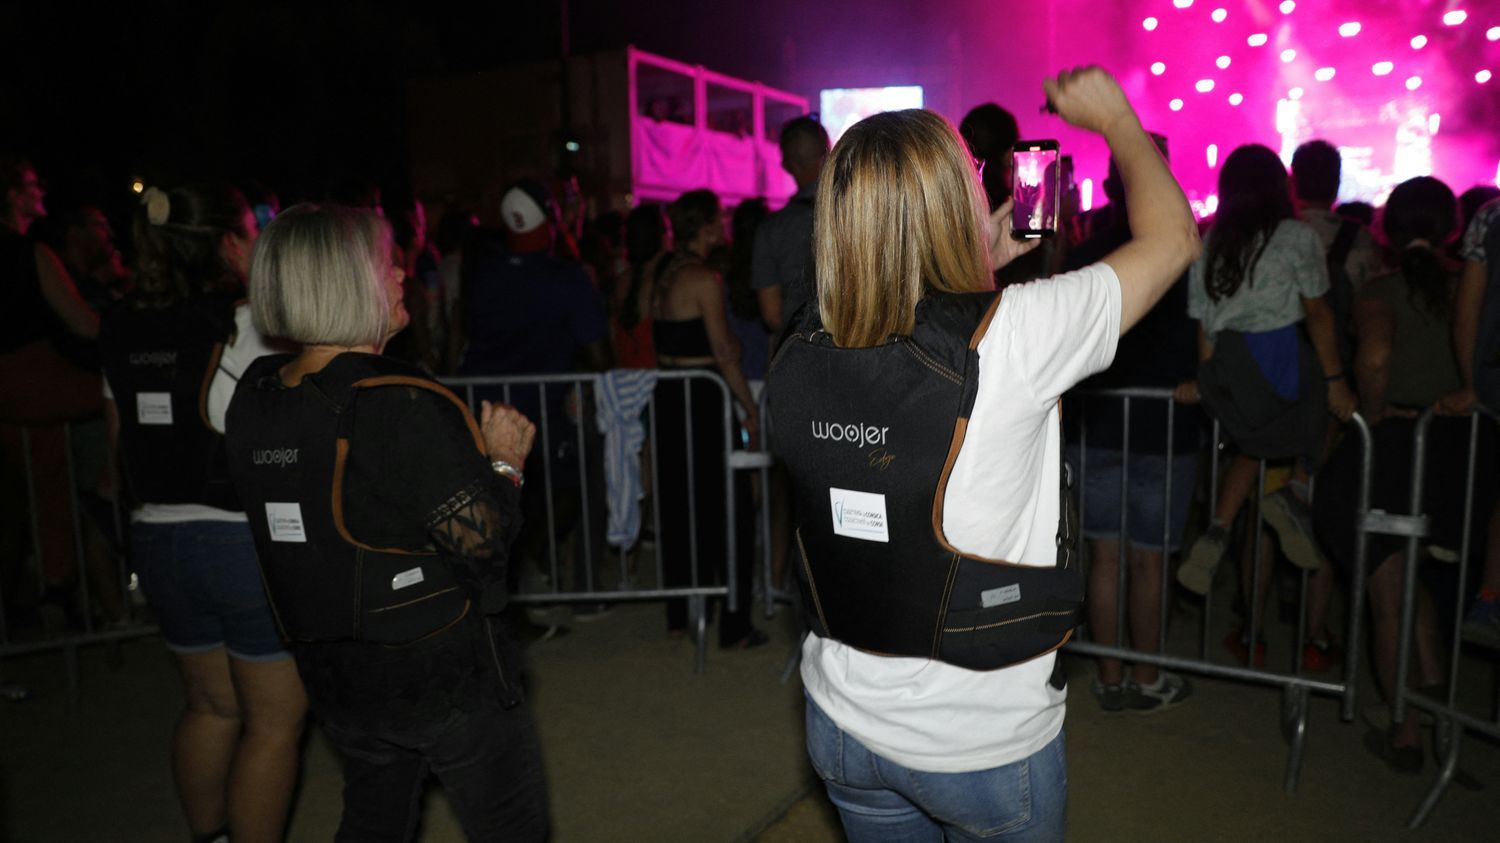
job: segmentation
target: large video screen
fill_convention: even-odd
[[[852,125],[865,118],[881,112],[923,107],[923,91],[921,86],[891,86],[893,87],[823,89],[820,96],[820,119],[834,143]]]

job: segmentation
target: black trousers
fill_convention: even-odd
[[[662,533],[657,539],[666,588],[694,585],[692,553],[697,552],[697,586],[723,585],[726,576],[727,536],[723,400],[721,391],[706,380],[662,380],[655,391],[656,458],[659,475],[655,493]],[[751,584],[754,565],[754,512],[749,477],[741,471],[734,477],[737,572],[739,607],[735,612],[724,611],[720,619],[719,643],[730,647],[750,633]],[[667,624],[670,631],[685,630],[689,623],[686,599],[678,598],[667,602]],[[741,429],[736,421],[731,428],[731,439],[738,444]]]
[[[351,642],[297,645],[294,650],[314,710],[344,763],[344,807],[336,842],[411,841],[420,821],[420,799],[428,774],[436,775],[470,841],[542,841],[549,835],[547,800],[537,733],[530,713],[520,699],[517,673],[509,668],[515,647],[495,622],[470,615],[443,632],[401,648]]]

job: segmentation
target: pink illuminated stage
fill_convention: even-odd
[[[1108,155],[1102,143],[1039,113],[1041,78],[1059,68],[1096,62],[1120,78],[1149,128],[1169,137],[1173,169],[1203,213],[1214,206],[1218,166],[1239,143],[1257,142],[1282,152],[1285,159],[1304,140],[1321,137],[1344,149],[1345,198],[1380,202],[1394,184],[1418,174],[1436,174],[1459,192],[1477,184],[1495,184],[1500,173],[1500,61],[1500,0],[1096,0],[1047,0],[1030,3],[951,0],[912,14],[890,4],[890,19],[858,24],[831,14],[825,25],[841,28],[799,53],[793,89],[922,85],[928,105],[957,122],[973,105],[994,100],[1017,115],[1025,138],[1059,138],[1099,204]]]

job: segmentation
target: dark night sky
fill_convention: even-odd
[[[57,203],[73,194],[102,198],[137,176],[156,183],[202,178],[258,179],[294,195],[315,193],[331,182],[364,177],[399,188],[406,168],[403,81],[544,59],[559,54],[560,0],[471,4],[437,0],[415,3],[338,0],[331,2],[156,2],[136,3],[0,2],[0,25],[8,46],[0,50],[6,82],[0,89],[0,148],[30,155],[49,180]],[[898,0],[821,4],[776,0],[742,4],[570,0],[571,49],[584,52],[630,45],[813,96],[835,54],[842,83],[902,84],[923,67],[941,64],[943,55],[926,55],[921,45],[941,44],[954,16]],[[905,48],[896,52],[865,36],[900,32]],[[868,42],[867,55],[851,54],[850,39]]]

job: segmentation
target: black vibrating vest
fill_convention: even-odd
[[[930,658],[978,671],[1000,668],[1049,652],[1065,643],[1077,623],[1084,592],[1082,574],[1072,559],[1066,500],[1061,512],[1058,567],[1025,566],[967,555],[950,546],[942,531],[944,493],[977,394],[979,360],[977,346],[999,303],[999,293],[929,296],[919,302],[913,335],[868,348],[838,348],[821,328],[812,307],[774,360],[767,380],[773,448],[792,474],[804,606],[810,628],[818,634],[877,654]]]
[[[165,308],[139,308],[128,302],[114,309],[101,325],[99,340],[102,366],[116,403],[120,421],[119,441],[126,480],[133,498],[142,503],[203,504],[236,512],[241,508],[229,477],[222,435],[213,428],[208,417],[208,391],[217,372],[224,345],[233,334],[235,301],[229,296],[206,296]]]
[[[384,644],[407,644],[462,617],[479,586],[460,577],[467,564],[436,549],[424,536],[407,547],[372,547],[350,534],[343,519],[346,503],[359,497],[361,491],[345,489],[344,476],[358,395],[368,389],[412,389],[424,391],[427,399],[451,404],[467,421],[478,446],[479,431],[466,407],[451,393],[410,366],[369,354],[345,353],[295,387],[283,387],[278,371],[293,358],[287,354],[260,358],[245,372],[230,407],[226,424],[230,466],[251,527],[272,608],[284,637],[296,641],[356,640]]]

